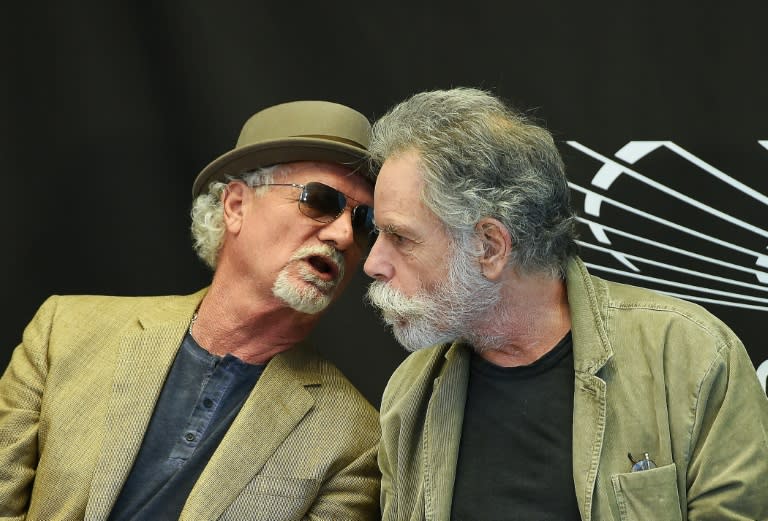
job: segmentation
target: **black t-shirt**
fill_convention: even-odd
[[[500,367],[488,362],[476,354],[472,355],[470,374],[453,496],[451,521],[563,521],[580,519],[572,475],[572,428],[574,377],[572,342],[570,332],[557,346],[531,365],[518,367]]]

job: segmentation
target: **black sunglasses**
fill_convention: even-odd
[[[298,207],[302,214],[316,221],[327,224],[332,222],[342,215],[347,205],[347,201],[352,199],[334,188],[318,182],[310,182],[306,184],[284,183],[266,183],[252,186],[252,187],[265,186],[284,186],[298,188],[302,190],[298,200]],[[373,208],[366,205],[358,205],[351,208],[351,219],[353,230],[354,240],[362,249],[368,249],[372,244],[375,238],[375,227],[373,221]]]

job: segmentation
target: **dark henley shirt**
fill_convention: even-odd
[[[187,333],[175,359],[159,398],[136,460],[109,517],[109,521],[177,520],[192,488],[258,380],[265,366],[248,364],[229,354],[223,357],[215,356],[199,346],[192,336]]]

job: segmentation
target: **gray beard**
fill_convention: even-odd
[[[273,295],[281,300],[294,310],[308,314],[316,314],[321,312],[331,303],[337,286],[344,276],[345,269],[343,256],[336,250],[329,246],[323,245],[321,246],[301,248],[291,257],[289,264],[279,272],[272,289]],[[338,267],[338,275],[334,280],[326,281],[319,278],[310,269],[300,264],[298,268],[300,278],[309,284],[299,285],[294,279],[297,274],[291,273],[291,265],[313,255],[323,255],[334,259]]]
[[[475,256],[460,251],[454,254],[446,279],[431,291],[422,290],[410,298],[382,281],[375,281],[368,287],[367,298],[380,312],[385,323],[390,326],[397,341],[408,351],[414,351],[434,345],[461,340],[471,343],[475,349],[484,350],[498,346],[496,338],[482,335],[480,325],[495,313],[500,299],[500,285],[485,278]]]

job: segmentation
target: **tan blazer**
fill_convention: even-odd
[[[105,520],[132,466],[164,382],[193,313],[206,290],[188,296],[140,297],[55,296],[47,300],[27,328],[0,383],[0,520]],[[191,492],[180,520],[361,520],[378,518],[379,477],[375,459],[379,432],[376,411],[333,366],[300,345],[272,359]]]

